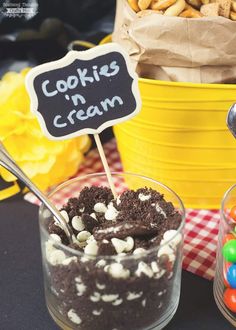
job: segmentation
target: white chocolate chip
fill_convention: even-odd
[[[112,302],[116,300],[119,296],[118,294],[105,294],[101,296],[101,299],[105,302]]]
[[[139,193],[138,198],[142,201],[146,201],[150,199],[151,197],[151,195],[145,195],[141,193]]]
[[[99,260],[96,264],[96,267],[100,268],[101,267],[105,267],[106,263],[107,262],[103,259]]]
[[[77,257],[73,256],[75,257],[71,257],[67,258],[66,259],[62,261],[62,265],[66,266],[70,264],[72,262],[77,262]]]
[[[158,266],[157,262],[153,261],[152,263],[151,261],[151,266],[152,270],[154,273],[158,273],[160,270],[159,266]]]
[[[118,254],[123,252],[123,250],[124,252],[127,246],[127,242],[123,240],[116,238],[112,238],[111,241],[117,253]]]
[[[75,282],[78,283],[82,283],[82,280],[80,276],[76,277],[75,278]]]
[[[86,241],[79,241],[73,234],[72,237],[72,242],[79,246],[80,248],[84,248],[86,245]]]
[[[106,286],[105,284],[101,284],[97,282],[96,285],[96,286],[99,290],[103,290],[107,287]]]
[[[76,283],[77,295],[77,296],[81,296],[85,293],[87,288],[84,283],[80,282],[82,283]]]
[[[149,277],[149,278],[153,277],[153,272],[151,268],[145,263],[143,261],[139,262],[138,267],[138,268],[135,273],[139,277],[143,274]]]
[[[133,249],[134,245],[134,239],[130,236],[129,236],[125,238],[126,244],[125,250],[123,251],[127,252],[131,251]]]
[[[116,200],[117,207],[119,204],[120,206],[121,200],[120,199],[120,195],[119,195]]]
[[[48,240],[47,242],[46,240],[45,247],[46,257],[48,260],[51,254],[55,249],[53,242],[53,240]]]
[[[89,238],[91,235],[91,233],[87,231],[84,231],[84,230],[80,232],[77,236],[77,240],[81,242],[86,242]]]
[[[128,292],[127,299],[128,300],[134,300],[140,298],[143,294],[143,292],[142,291],[137,293],[133,292]]]
[[[109,265],[104,268],[104,271],[107,271],[113,278],[123,278],[125,279],[129,277],[130,273],[130,271],[129,270],[124,268],[122,264],[118,263],[114,263],[110,265]],[[106,267],[106,270],[105,269]]]
[[[96,242],[96,240],[93,235],[90,235],[88,239],[86,241],[88,244],[92,242]]]
[[[67,314],[69,319],[70,319],[70,321],[78,325],[81,324],[82,320],[81,319],[77,314],[74,309],[70,309]]]
[[[69,223],[69,218],[68,213],[64,210],[60,211],[61,214],[67,223]]]
[[[138,248],[134,250],[133,253],[135,255],[142,254],[146,252],[147,251],[143,248]]]
[[[175,259],[175,257],[173,249],[168,245],[163,245],[165,246],[161,246],[158,252],[157,256],[160,257],[163,255],[167,255],[168,256],[170,261],[174,261]],[[161,240],[161,244],[163,243]]]
[[[141,300],[143,301],[141,302],[143,307],[147,306],[146,305],[146,299],[143,299],[145,300]]]
[[[108,272],[110,265],[106,265],[104,268],[104,272]]]
[[[165,232],[163,236],[163,241],[165,242],[170,241],[169,244],[171,246],[174,248],[182,241],[182,236],[179,232],[177,235],[177,230],[169,230]]]
[[[54,266],[57,265],[62,264],[62,263],[66,258],[66,256],[64,252],[60,250],[54,248],[49,254],[48,253],[47,259],[50,264]]]
[[[94,211],[100,213],[105,213],[107,210],[107,208],[105,204],[100,202],[99,202],[95,204],[94,207]]]
[[[116,306],[120,305],[123,301],[123,299],[119,298],[121,299],[116,299],[116,300],[112,302],[112,305]]]
[[[108,206],[106,213],[105,211],[105,215],[104,215],[106,220],[111,221],[117,220],[116,219],[117,217],[119,212],[118,211],[113,205],[111,202]]]
[[[83,207],[78,210],[82,213],[83,213],[85,209],[85,207]]]
[[[164,233],[163,237],[164,241],[168,241],[170,240],[176,235],[177,231],[178,230],[168,230]]]
[[[158,203],[156,205],[156,211],[164,216],[164,218],[167,218],[166,214],[162,208],[160,207]]]
[[[61,243],[61,237],[59,235],[55,234],[50,234],[50,238],[54,241],[58,243]]]
[[[91,213],[90,216],[96,220],[97,220],[96,215],[95,213]]]
[[[105,239],[104,240],[103,238],[102,243],[107,244],[109,243],[109,241]]]
[[[84,249],[84,253],[90,255],[96,256],[98,251],[98,246],[96,242],[89,242],[85,248]]]
[[[93,302],[97,302],[100,301],[101,297],[101,296],[99,292],[94,292],[93,295],[90,296],[90,300]]]
[[[96,316],[102,315],[101,314],[103,311],[103,309],[99,309],[101,310],[94,310],[93,309],[92,314]]]
[[[83,222],[81,218],[81,217],[78,216],[74,216],[72,219],[71,224],[73,228],[77,231],[81,231],[85,229],[85,227]]]

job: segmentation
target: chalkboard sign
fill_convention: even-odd
[[[85,134],[98,134],[106,128],[126,120],[137,114],[140,110],[141,104],[139,92],[137,75],[133,70],[128,56],[119,45],[112,43],[81,52],[75,51],[70,51],[66,56],[59,60],[40,65],[32,69],[28,74],[26,80],[26,86],[31,99],[31,109],[36,115],[46,136],[50,139],[59,140],[73,137]]]

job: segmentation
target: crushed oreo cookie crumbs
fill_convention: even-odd
[[[143,188],[136,191],[128,190],[121,194],[117,200],[113,200],[113,196],[110,189],[103,187],[98,187],[84,188],[77,198],[70,198],[60,211],[67,213],[70,225],[74,234],[74,242],[69,247],[85,253],[83,257],[75,256],[68,256],[63,252],[54,247],[50,239],[46,244],[46,254],[49,265],[52,290],[51,300],[59,306],[60,313],[77,329],[111,329],[116,328],[120,330],[132,329],[136,330],[151,327],[161,317],[165,307],[170,303],[176,265],[175,261],[178,257],[178,247],[182,239],[181,234],[176,232],[183,218],[170,202],[164,200],[164,196],[154,190],[147,188]],[[48,230],[52,238],[54,234],[58,235],[64,245],[69,245],[63,230],[52,219],[48,225]],[[145,254],[146,250],[157,247],[171,237],[175,237],[169,245],[165,245],[156,252]],[[113,256],[117,259],[110,260],[103,259],[103,256]],[[121,260],[126,255],[132,255],[136,258]]]

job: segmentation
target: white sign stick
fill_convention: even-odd
[[[94,138],[96,143],[99,154],[102,161],[105,172],[107,176],[108,182],[110,186],[110,188],[115,199],[116,197],[117,199],[117,193],[116,193],[114,184],[110,170],[109,166],[108,165],[107,160],[105,156],[104,149],[103,149],[99,135],[100,134],[94,134]]]

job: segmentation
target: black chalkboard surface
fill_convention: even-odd
[[[36,115],[46,136],[50,139],[64,139],[86,134],[97,134],[108,127],[128,119],[137,114],[140,110],[141,104],[138,86],[138,81],[137,76],[132,67],[128,56],[119,45],[112,43],[102,46],[98,46],[94,48],[83,52],[71,51],[64,57],[60,60],[47,63],[33,68],[28,74],[26,80],[26,86],[31,99],[31,109]]]

